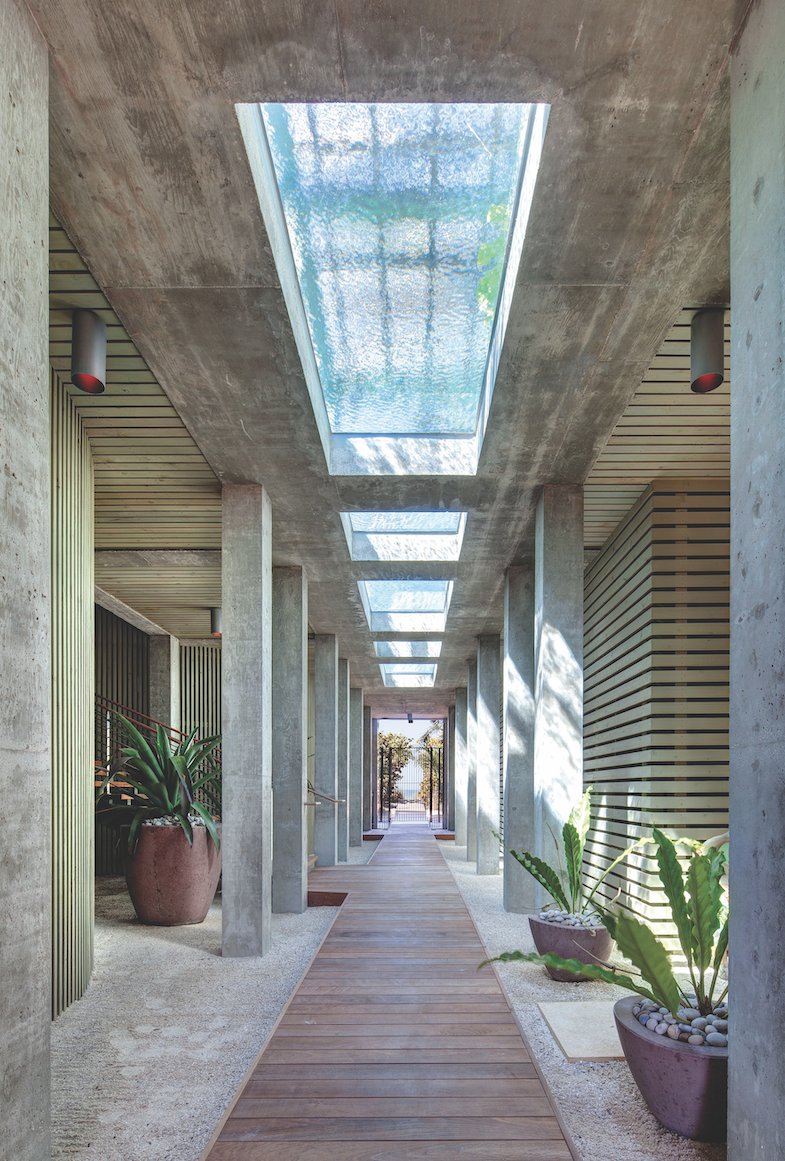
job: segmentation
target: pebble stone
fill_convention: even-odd
[[[697,1046],[720,1047],[728,1047],[728,1004],[717,1005],[713,1013],[702,1017],[697,1007],[689,1006],[697,1003],[696,997],[688,997],[689,1004],[679,1008],[675,1018],[666,1008],[646,999],[639,999],[633,1006],[633,1014],[641,1025],[658,1035],[666,1035],[671,1039]]]

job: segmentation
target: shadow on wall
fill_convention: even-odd
[[[535,835],[538,850],[547,861],[558,863],[559,854],[552,833],[558,835],[570,811],[582,792],[583,728],[583,670],[561,633],[550,625],[545,624],[540,641],[541,660],[537,671],[538,693],[536,705],[535,753]]]

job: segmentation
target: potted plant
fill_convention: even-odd
[[[586,966],[566,957],[510,952],[495,958],[501,961],[537,961],[562,970],[581,971],[590,978],[624,986],[637,995],[616,1001],[614,1014],[622,1047],[634,1078],[650,1110],[663,1126],[696,1140],[723,1140],[726,1133],[728,1030],[727,984],[722,972],[728,941],[728,910],[723,897],[723,882],[727,861],[727,844],[713,849],[694,844],[684,872],[673,841],[656,827],[653,832],[659,876],[686,965],[687,979],[678,979],[667,951],[648,925],[625,911],[603,914],[620,952],[631,962],[636,975],[609,965]]]
[[[126,880],[135,910],[141,922],[159,925],[179,925],[203,922],[215,894],[221,869],[219,827],[213,814],[218,807],[219,770],[212,756],[221,742],[218,736],[197,741],[195,731],[179,742],[173,742],[161,726],[149,742],[133,723],[118,713],[117,717],[130,743],[121,749],[122,759],[112,764],[98,791],[97,815],[110,825],[127,832]],[[118,795],[112,784],[118,781],[133,793]],[[198,801],[197,791],[206,802]]]
[[[591,799],[592,787],[588,787],[570,814],[562,829],[559,871],[530,852],[510,850],[511,854],[521,865],[545,890],[553,904],[528,919],[537,952],[588,963],[607,961],[613,949],[613,937],[604,922],[602,909],[594,902],[597,892],[612,871],[647,840],[638,840],[617,856],[591,885],[584,876],[583,857],[586,839],[591,823]],[[586,973],[562,969],[543,961],[551,977],[556,981],[579,982],[590,978]],[[561,870],[566,865],[566,877]],[[558,852],[559,844],[554,835]]]

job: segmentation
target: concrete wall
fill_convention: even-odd
[[[150,635],[148,643],[149,673],[149,713],[152,718],[175,729],[180,729],[180,705],[181,701],[180,678],[180,653],[179,640],[169,635]]]
[[[0,1089],[2,1096],[1,1158],[5,1161],[40,1161],[49,1155],[49,1039],[51,967],[50,790],[50,634],[48,278],[48,62],[46,48],[21,0],[6,0],[0,8],[0,73],[3,79],[0,122],[0,465],[3,522],[0,551],[4,632],[0,636],[0,766],[3,782],[3,825],[0,852]]]
[[[730,935],[732,1048],[729,1081],[729,1161],[779,1161],[785,1154],[785,1073],[778,1019],[785,955],[785,862],[782,855],[785,826],[785,388],[785,84],[785,7],[780,0],[763,0],[752,6],[731,71],[731,267],[733,389],[731,395],[731,613],[730,892],[734,907]]]

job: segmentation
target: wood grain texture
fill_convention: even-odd
[[[330,1161],[399,1161],[403,1158],[566,1161],[572,1156],[553,1108],[492,970],[476,971],[486,954],[431,832],[424,824],[396,824],[386,835],[370,864],[317,870],[311,877],[314,889],[347,892],[338,917],[205,1157],[212,1161],[263,1161],[267,1158]]]

